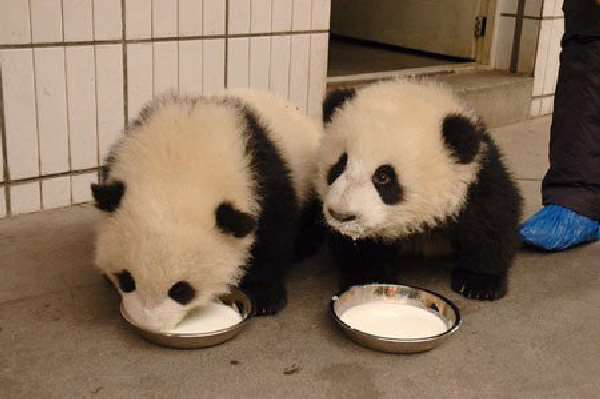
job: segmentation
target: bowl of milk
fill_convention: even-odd
[[[376,284],[369,284],[351,287],[346,291],[331,298],[331,312],[338,325],[346,335],[359,344],[375,350],[391,353],[415,353],[430,350],[440,345],[457,331],[462,323],[458,307],[448,299],[436,293],[420,288],[402,285]]]
[[[247,295],[233,286],[229,293],[221,296],[219,300],[202,307],[191,310],[181,322],[171,330],[163,331],[150,330],[135,324],[121,305],[121,315],[141,336],[153,343],[167,347],[181,349],[195,349],[209,347],[221,344],[235,337],[245,328],[252,314],[252,304]]]

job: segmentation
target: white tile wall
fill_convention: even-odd
[[[292,30],[309,30],[311,26],[312,6],[312,0],[293,0],[292,23]]]
[[[245,88],[249,87],[249,44],[250,40],[247,36],[243,38],[236,38],[228,39],[228,54],[227,65],[228,87],[235,88]]]
[[[291,30],[292,22],[293,0],[274,0],[272,3],[272,9],[271,11],[272,15],[271,28],[273,32],[280,32],[287,31]]]
[[[152,0],[152,36],[156,38],[169,37],[176,37],[178,33],[178,11],[177,9],[178,5],[176,0]]]
[[[280,96],[286,98],[289,96],[289,78],[291,54],[291,36],[273,36],[271,39],[271,66],[269,86],[270,90]]]
[[[127,87],[128,101],[128,119],[133,120],[146,102],[150,101],[153,97],[153,43],[143,43],[141,44],[133,44],[127,45],[128,49],[127,70],[128,83]]]
[[[6,205],[5,190],[5,186],[1,185],[0,186],[0,218],[6,216],[7,212]]]
[[[563,4],[563,0],[544,0],[543,4],[542,13],[542,17],[562,17],[563,15],[562,8]]]
[[[126,0],[126,35],[127,39],[135,39],[148,38],[152,36],[151,24],[152,20],[152,2],[147,0]]]
[[[203,31],[204,35],[221,35],[225,33],[226,2],[222,0],[203,0]]]
[[[11,209],[12,214],[19,214],[35,212],[41,209],[40,198],[40,182],[28,182],[26,183],[15,183],[10,185]]]
[[[203,67],[202,71],[203,75],[203,94],[208,95],[212,94],[221,90],[225,87],[225,39],[210,39],[203,42]]]
[[[73,204],[88,202],[92,200],[92,197],[90,188],[91,184],[98,182],[98,176],[96,172],[92,172],[90,173],[78,174],[70,176],[71,180],[71,198]]]
[[[183,41],[179,43],[179,89],[181,94],[194,94],[198,95],[203,93],[203,40],[194,40],[192,41]]]
[[[269,79],[271,64],[270,44],[271,38],[269,37],[254,37],[250,39],[249,62],[249,86],[256,89],[265,90],[269,90]]]
[[[316,116],[320,121],[322,109],[322,101],[326,88],[327,63],[328,33],[322,33],[320,34],[312,34],[310,40],[310,60],[308,102],[308,114]]]
[[[62,9],[61,0],[30,0],[32,33],[32,40],[34,43],[45,42],[55,42],[62,41],[63,37],[62,26]]]
[[[250,29],[251,33],[262,33],[271,31],[272,9],[272,0],[252,0],[251,7],[251,24]]]
[[[126,119],[134,118],[142,106],[153,97],[171,89],[180,93],[210,95],[227,87],[248,87],[269,90],[292,101],[301,109],[318,117],[325,88],[328,34],[319,32],[329,28],[330,0],[3,0],[0,4],[0,61],[2,81],[7,160],[3,160],[0,146],[0,216],[6,215],[9,198],[11,205],[10,214],[17,214],[61,207],[91,200],[90,183],[98,180],[98,166],[102,164],[111,146],[122,134]],[[9,180],[4,183],[5,169]]]
[[[71,204],[71,181],[70,176],[61,176],[59,177],[51,178],[42,180],[42,209],[52,209],[67,206]]]
[[[228,24],[228,32],[232,34],[250,33],[251,5],[251,0],[237,0],[235,7],[229,7]]]
[[[308,78],[310,55],[310,34],[292,35],[291,42],[291,58],[290,65],[289,88],[289,99],[299,107],[303,111],[307,111],[308,91]]]
[[[539,98],[535,98],[531,100],[531,105],[530,116],[532,117],[536,117],[541,115],[541,104],[542,100]]]
[[[543,97],[541,100],[541,114],[544,115],[549,114],[553,112],[554,100],[554,96],[550,96],[552,97]]]
[[[63,0],[63,14],[64,36],[64,41],[90,41],[93,39],[92,8],[92,0]]]
[[[98,166],[97,154],[98,150],[97,146],[96,105],[96,84],[94,50],[93,46],[66,47],[67,102],[68,108],[69,144],[70,148],[71,170],[77,170],[91,168]]]
[[[36,94],[38,115],[38,128],[40,159],[40,170],[42,174],[52,174],[65,172],[69,170],[67,112],[65,66],[65,53],[63,47],[34,48]]]
[[[178,0],[179,14],[179,36],[185,37],[190,36],[201,36],[203,32],[203,0]]]
[[[178,92],[179,88],[178,70],[179,68],[178,64],[179,60],[178,55],[178,43],[175,41],[171,41],[167,42],[157,42],[153,43],[153,60],[154,64],[153,73],[153,93],[154,97],[172,91]]]
[[[312,29],[321,29],[325,30],[329,29],[330,23],[331,0],[312,0],[312,10],[311,21]]]
[[[38,138],[36,116],[36,108],[33,65],[33,51],[29,49],[10,49],[0,51],[0,57],[2,61],[2,69],[3,99],[6,134],[7,156],[7,162],[11,180],[39,176]]]
[[[117,40],[122,38],[122,17],[121,0],[94,0],[93,6],[94,22],[94,40]]]
[[[30,18],[28,0],[3,0],[2,5],[2,12],[0,12],[0,44],[17,44],[28,43],[31,41]]]
[[[121,134],[124,127],[123,71],[122,49],[122,45],[99,45],[95,47],[96,59],[95,69],[96,75],[96,101],[97,111],[98,153],[97,158],[102,162],[105,158],[110,147]]]

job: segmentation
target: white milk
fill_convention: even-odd
[[[373,302],[352,307],[348,309],[341,315],[340,319],[345,323],[355,329],[381,337],[394,338],[421,338],[433,336],[443,333],[447,330],[446,324],[437,316],[427,310],[404,304],[379,302]]]
[[[230,327],[242,321],[242,317],[236,310],[229,306],[218,303],[213,303],[191,311],[182,322],[181,322],[173,329],[166,332],[171,333],[181,333],[188,334],[207,333]]]

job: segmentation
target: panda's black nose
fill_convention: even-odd
[[[342,222],[347,222],[351,221],[356,220],[356,215],[348,212],[342,212],[336,211],[331,208],[328,208],[328,211],[331,216],[332,217],[336,220]]]

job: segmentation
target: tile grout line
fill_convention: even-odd
[[[224,48],[223,53],[223,87],[228,90],[229,86],[229,75],[227,71],[227,66],[229,54],[229,0],[225,0],[225,28],[223,31],[225,32],[224,39],[225,43],[223,43]],[[204,65],[202,65],[202,73],[204,76]],[[202,18],[204,18],[204,8],[202,10]],[[202,61],[204,64],[204,54],[202,54]],[[201,90],[204,91],[204,84]],[[204,2],[202,2],[202,8],[204,6]],[[204,25],[202,28],[205,29]],[[204,44],[202,46],[204,49]]]
[[[96,165],[98,168],[98,178],[100,183],[100,169],[99,167],[101,163],[100,158],[99,118],[98,113],[98,87],[97,64],[97,45],[92,45],[93,52],[94,70],[94,95],[95,117],[96,143]],[[95,7],[94,9],[95,0],[91,0],[92,8],[92,39],[96,40],[95,39]],[[71,180],[71,205],[73,203],[72,177]]]
[[[225,89],[229,88],[228,63],[229,32],[229,28],[228,26],[229,22],[229,18],[230,0],[225,0],[225,19],[224,24],[225,22],[224,31],[224,80],[223,84]],[[204,53],[203,55],[203,76],[204,74]],[[203,1],[203,19],[204,17],[204,3]],[[203,30],[205,27],[203,23]],[[204,91],[204,84],[203,86],[203,93]],[[203,46],[204,49],[204,43]]]
[[[180,42],[178,39],[176,43],[177,45],[177,92],[180,96],[181,93],[180,80]],[[180,5],[180,1],[176,0],[176,33],[177,37],[180,37],[180,26],[179,15],[180,11],[179,7]]]
[[[128,61],[128,47],[126,37],[127,32],[126,25],[126,0],[121,0],[122,35],[120,43],[122,47],[122,55],[123,87],[123,133],[127,129],[128,121],[128,113],[129,109],[128,98]],[[100,166],[104,160],[101,160],[99,155],[99,164]],[[97,149],[100,151],[100,148]]]
[[[33,77],[34,95],[34,105],[35,115],[37,147],[38,165],[38,177],[40,177],[42,173],[41,160],[40,137],[39,132],[39,111],[38,107],[37,84],[36,70],[35,55],[35,49],[32,48],[31,52],[32,60]],[[41,178],[38,182],[39,196],[40,202],[39,207],[41,211],[42,199],[42,195]],[[32,20],[31,7],[30,7],[29,11],[31,31],[31,39],[33,43],[33,29]],[[31,0],[29,0],[29,4],[31,5]]]
[[[291,92],[291,83],[292,63],[293,41],[293,37],[289,37],[289,54],[288,75],[287,98],[287,100],[290,100]],[[294,23],[293,18],[294,20],[294,10],[295,0],[292,0],[292,4],[290,24],[290,30],[293,30]]]
[[[79,169],[66,172],[43,174],[34,177],[22,178],[13,180],[9,183],[14,184],[21,184],[31,182],[41,181],[41,180],[54,178],[61,177],[75,176],[94,172],[99,170],[101,167],[93,167],[91,168]]]
[[[309,43],[308,50],[308,59],[307,82],[307,89],[306,108],[306,112],[307,116],[309,112],[310,94],[310,86],[311,72],[312,50],[312,41],[313,35],[309,33],[308,38]],[[313,27],[313,22],[312,18],[313,14],[313,6],[315,0],[311,0],[310,15],[310,24],[309,26],[311,30]]]
[[[155,88],[155,51],[156,47],[154,42],[152,42],[151,47],[152,51],[151,64],[152,86],[152,94],[151,101],[156,97]],[[154,23],[154,0],[151,0],[151,17],[150,21],[151,27],[151,38],[155,40]]]
[[[69,96],[68,74],[67,61],[67,48],[63,47],[64,70],[65,86],[65,99],[66,113],[67,121],[66,119],[67,129],[67,148],[68,152],[67,156],[68,164],[68,171],[70,172],[72,169],[72,160],[71,135],[70,117]],[[64,28],[64,0],[61,0],[62,15],[63,25],[63,42],[65,37]],[[70,199],[69,204],[72,204],[72,200],[71,179],[69,179],[69,187]],[[41,191],[42,193],[43,187],[43,182],[42,184]],[[42,202],[42,209],[44,209],[44,205]]]
[[[2,69],[0,64],[0,139],[2,143],[3,169],[3,175],[4,179],[3,185],[4,185],[3,189],[5,193],[5,204],[6,216],[9,216],[11,212],[10,187],[9,186],[10,179],[10,175],[8,167],[8,155],[7,146],[6,131],[5,114],[3,92],[3,84]]]
[[[287,36],[291,36],[316,33],[329,33],[329,29],[320,29],[316,30],[293,30],[273,32],[247,33],[236,33],[232,34],[228,33],[222,34],[176,37],[139,38],[130,40],[126,39],[116,40],[117,39],[82,41],[43,42],[32,44],[0,44],[0,50],[15,49],[33,49],[62,46],[66,47],[95,45],[128,44],[139,44],[153,42],[178,41],[188,41],[233,38],[260,37]]]

